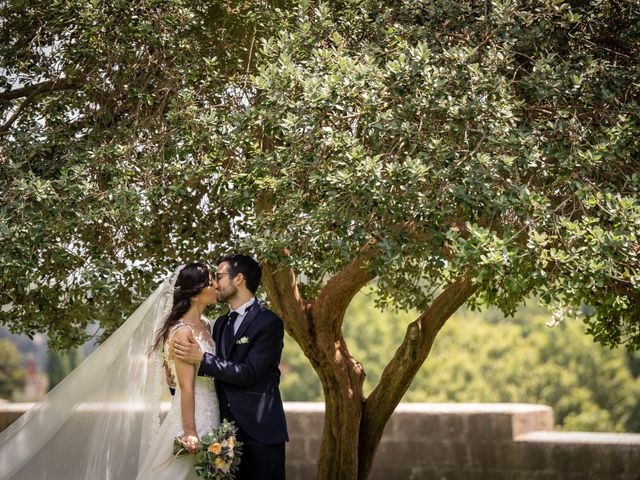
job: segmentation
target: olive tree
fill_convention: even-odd
[[[39,8],[55,10],[39,28],[42,11],[29,17],[32,35],[4,36],[3,69],[16,77],[26,70],[30,83],[18,87],[5,72],[5,131],[2,143],[2,291],[11,304],[1,319],[17,331],[35,332],[45,327],[57,342],[77,343],[79,327],[96,318],[110,331],[147,291],[156,273],[188,258],[213,258],[222,248],[253,251],[264,264],[264,287],[272,308],[282,316],[287,331],[301,347],[322,383],[327,408],[317,478],[367,478],[385,424],[427,358],[438,333],[458,307],[494,305],[508,315],[533,293],[561,315],[583,315],[595,340],[607,345],[640,346],[640,279],[638,234],[640,229],[639,11],[632,3],[545,0],[525,2],[367,1],[270,5],[228,1],[224,8],[199,2],[165,0],[141,4],[56,2]],[[341,332],[346,310],[355,293],[376,281],[379,307],[420,310],[369,396],[363,393],[364,366],[351,354]],[[125,23],[109,11],[115,7],[130,15]],[[13,22],[4,22],[3,30],[15,34]],[[15,16],[33,7],[12,7]]]

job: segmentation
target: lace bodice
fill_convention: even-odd
[[[200,437],[217,427],[219,423],[219,407],[213,378],[196,375],[194,392],[195,400],[195,408],[196,430]],[[215,344],[213,340],[203,334],[197,335],[190,325],[184,322],[178,322],[170,331],[164,346],[163,351],[173,377],[177,380],[175,362],[172,357],[168,355],[169,347],[177,331],[181,328],[189,328],[193,333],[195,339],[203,352],[215,354]],[[176,380],[176,389],[171,408],[165,421],[175,422],[178,429],[175,435],[182,435],[181,406],[180,402],[181,396],[180,388]],[[210,330],[210,323],[205,319],[206,326]],[[198,367],[196,364],[196,372]]]

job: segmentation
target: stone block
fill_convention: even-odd
[[[468,446],[465,442],[459,441],[441,441],[439,442],[429,442],[421,445],[421,450],[422,456],[421,461],[416,464],[419,465],[438,466],[438,467],[455,465],[461,468],[472,463],[471,462],[468,450]]]
[[[287,480],[314,480],[316,476],[316,470],[315,465],[301,464],[292,464],[287,461],[286,468],[285,472]]]
[[[21,411],[5,411],[0,414],[0,432],[2,431],[18,419],[25,412]]]
[[[285,444],[285,451],[287,462],[302,463],[311,463],[315,464],[317,460],[320,448],[321,440],[316,438],[302,438],[296,437]]]
[[[304,462],[308,461],[307,455],[305,449],[305,443],[304,439],[297,441],[290,441],[285,444],[285,454],[287,462],[297,463]]]
[[[394,466],[401,467],[412,467],[419,464],[423,464],[432,460],[431,453],[425,443],[408,440],[403,441],[387,440],[380,443],[374,459],[373,465],[374,469]]]
[[[466,416],[455,414],[442,415],[440,419],[440,428],[442,433],[442,437],[449,439],[453,439],[466,437],[467,430],[466,425]]]
[[[322,436],[324,425],[324,414],[320,412],[308,412],[294,411],[286,413],[287,426],[290,433],[294,435],[299,434],[305,437],[314,436],[321,438]]]
[[[554,427],[554,423],[553,410],[549,407],[541,407],[534,411],[523,413],[514,413],[512,417],[512,435],[514,438],[519,435],[529,432],[536,431],[552,431]]]
[[[395,439],[402,439],[411,438],[415,440],[428,439],[439,439],[442,435],[447,433],[441,431],[440,418],[442,416],[435,414],[423,414],[411,412],[397,412],[391,418],[383,436],[386,435],[391,436]]]
[[[455,468],[429,467],[419,467],[411,469],[411,470],[407,480],[469,480],[468,472]],[[391,479],[395,480],[399,478],[399,477],[392,475],[386,478],[387,480]]]
[[[537,470],[526,470],[524,471],[511,471],[511,476],[510,480],[562,480],[562,478],[558,473],[553,471]]]
[[[504,444],[501,447],[502,458],[501,460],[505,468],[513,468],[514,470],[537,471],[542,471],[550,468],[552,446],[543,443],[523,442],[524,443]]]
[[[467,437],[471,443],[472,442],[483,441],[487,439],[491,439],[493,436],[492,414],[477,413],[468,415],[466,419],[467,427]]]
[[[609,480],[616,479],[616,476],[610,476],[606,474],[591,472],[592,473],[584,472],[565,472],[559,475],[556,480]]]
[[[431,442],[427,445],[430,452],[431,464],[440,466],[447,465],[455,465],[455,461],[451,453],[452,449],[450,442]]]
[[[636,472],[636,473],[625,474],[621,476],[619,480],[640,480],[640,474]]]
[[[624,466],[625,464],[624,473],[626,475],[636,475],[636,480],[640,480],[640,446],[627,446],[624,450]]]
[[[448,442],[449,452],[449,456],[452,460],[453,464],[458,466],[459,468],[466,467],[472,465],[472,461],[469,444],[467,442],[459,441],[452,441]]]
[[[468,447],[471,465],[475,468],[479,467],[486,468],[499,468],[504,464],[503,460],[504,450],[498,446],[500,444],[487,442],[476,442],[478,441],[471,443],[470,442]]]
[[[411,468],[407,467],[399,467],[379,466],[373,470],[369,476],[367,480],[378,480],[401,479],[406,479],[410,478],[411,474]]]
[[[306,457],[311,461],[315,463],[317,460],[319,455],[321,444],[321,439],[315,438],[307,438],[305,442],[305,449]]]
[[[551,450],[551,462],[556,470],[562,472],[581,472],[585,474],[593,468],[594,452],[592,447],[588,445],[562,444],[556,444]]]
[[[467,436],[471,442],[488,439],[492,441],[513,440],[512,428],[513,420],[513,415],[509,414],[488,413],[476,413],[467,416],[466,422],[467,424]]]
[[[511,472],[507,470],[491,468],[474,468],[469,470],[467,476],[468,480],[512,480]]]
[[[513,415],[499,414],[495,414],[491,416],[491,430],[494,439],[504,440],[508,441],[512,441],[514,437],[513,430]]]
[[[588,465],[589,470],[598,473],[606,473],[615,476],[621,475],[625,470],[625,458],[626,450],[615,445],[589,445],[584,447],[590,447],[585,450],[588,455],[588,460],[583,458],[583,465]]]
[[[438,472],[437,476],[431,478],[435,480],[470,480],[469,471],[463,470],[456,468],[450,468],[448,469],[443,469]]]

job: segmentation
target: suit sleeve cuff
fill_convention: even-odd
[[[212,376],[210,372],[211,357],[210,353],[205,352],[203,356],[202,360],[199,366],[197,373],[198,376],[203,376],[210,377]]]

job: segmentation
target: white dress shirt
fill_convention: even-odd
[[[240,326],[246,315],[248,308],[253,305],[256,300],[254,296],[248,301],[237,308],[229,310],[232,312],[234,311],[238,313],[238,317],[236,319],[234,323],[234,335],[236,334]]]

